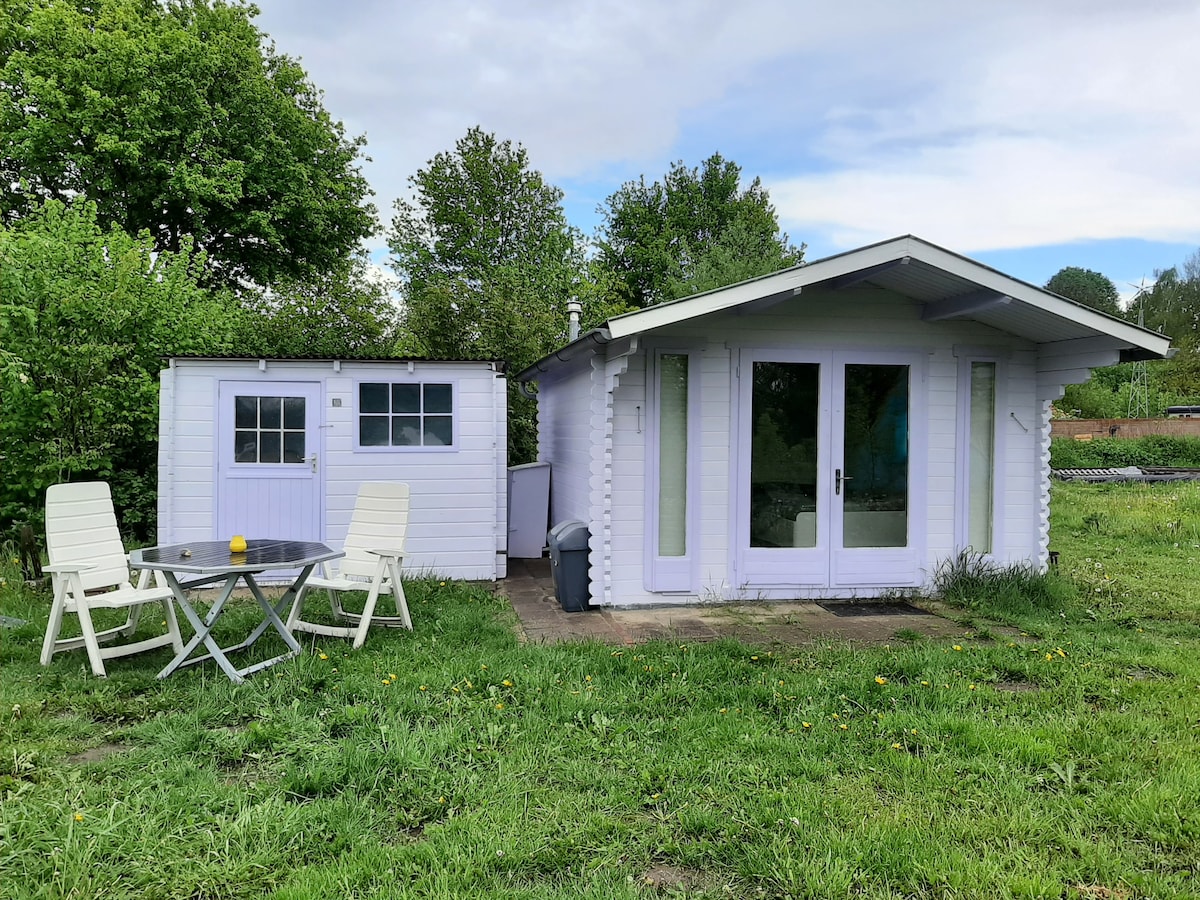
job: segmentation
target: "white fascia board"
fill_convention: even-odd
[[[784,270],[780,272],[725,288],[659,305],[614,317],[606,323],[613,339],[641,333],[790,291],[908,256],[909,237],[891,241]]]
[[[1139,347],[1165,357],[1170,345],[1170,338],[1114,318],[1085,306],[1057,297],[1043,290],[920,240],[913,240],[912,245],[912,257],[1025,304],[1075,322],[1102,335],[1108,335],[1127,345]]]

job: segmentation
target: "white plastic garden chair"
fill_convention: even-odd
[[[171,589],[163,583],[150,584],[150,571],[141,571],[136,587],[131,581],[129,565],[118,528],[109,486],[101,481],[52,485],[47,491],[45,525],[49,564],[43,568],[52,575],[53,600],[40,660],[46,666],[57,652],[85,647],[95,676],[106,677],[104,660],[172,645],[178,654],[183,644],[176,617]],[[131,638],[136,631],[142,607],[147,604],[161,605],[167,628],[166,634],[133,642],[101,646],[118,638]],[[127,609],[125,624],[97,632],[92,621],[92,609]],[[59,639],[64,616],[72,613],[78,616],[82,636]]]
[[[408,483],[365,482],[360,487],[343,549],[345,554],[332,575],[328,564],[322,564],[321,574],[310,576],[293,603],[286,625],[289,631],[298,631],[336,637],[353,637],[353,649],[361,648],[372,623],[387,627],[413,628],[400,575],[409,517],[410,493]],[[313,623],[302,619],[302,605],[311,590],[326,590],[335,620],[351,622],[348,626]],[[351,591],[368,591],[362,614],[349,613],[342,606],[339,595]],[[380,594],[392,594],[396,616],[376,616],[375,609]]]

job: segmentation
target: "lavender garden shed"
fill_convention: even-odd
[[[161,375],[158,495],[158,540],[165,544],[227,539],[235,533],[249,537],[323,541],[338,548],[345,538],[359,485],[365,481],[408,482],[412,498],[405,570],[465,579],[493,580],[506,575],[507,408],[506,383],[499,363],[480,361],[173,358]]]
[[[588,556],[592,603],[617,606],[659,605],[717,599],[809,599],[867,597],[928,585],[940,564],[968,548],[999,564],[1047,565],[1048,551],[1050,410],[1066,385],[1086,381],[1092,368],[1167,355],[1169,339],[1040,289],[915,237],[905,236],[789,269],[735,286],[614,317],[517,375],[539,398],[539,459],[551,464],[552,521],[579,519],[591,526]]]

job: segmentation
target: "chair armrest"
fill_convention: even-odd
[[[403,550],[399,551],[378,549],[367,549],[366,552],[386,558],[399,560],[403,558],[405,554]]]
[[[64,574],[80,572],[92,569],[97,568],[97,563],[80,562],[75,563],[63,563],[43,566],[43,571],[53,574]]]

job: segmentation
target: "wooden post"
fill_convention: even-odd
[[[35,538],[32,527],[28,525],[21,525],[18,542],[23,576],[25,580],[42,580],[43,574],[40,557],[40,549]]]

